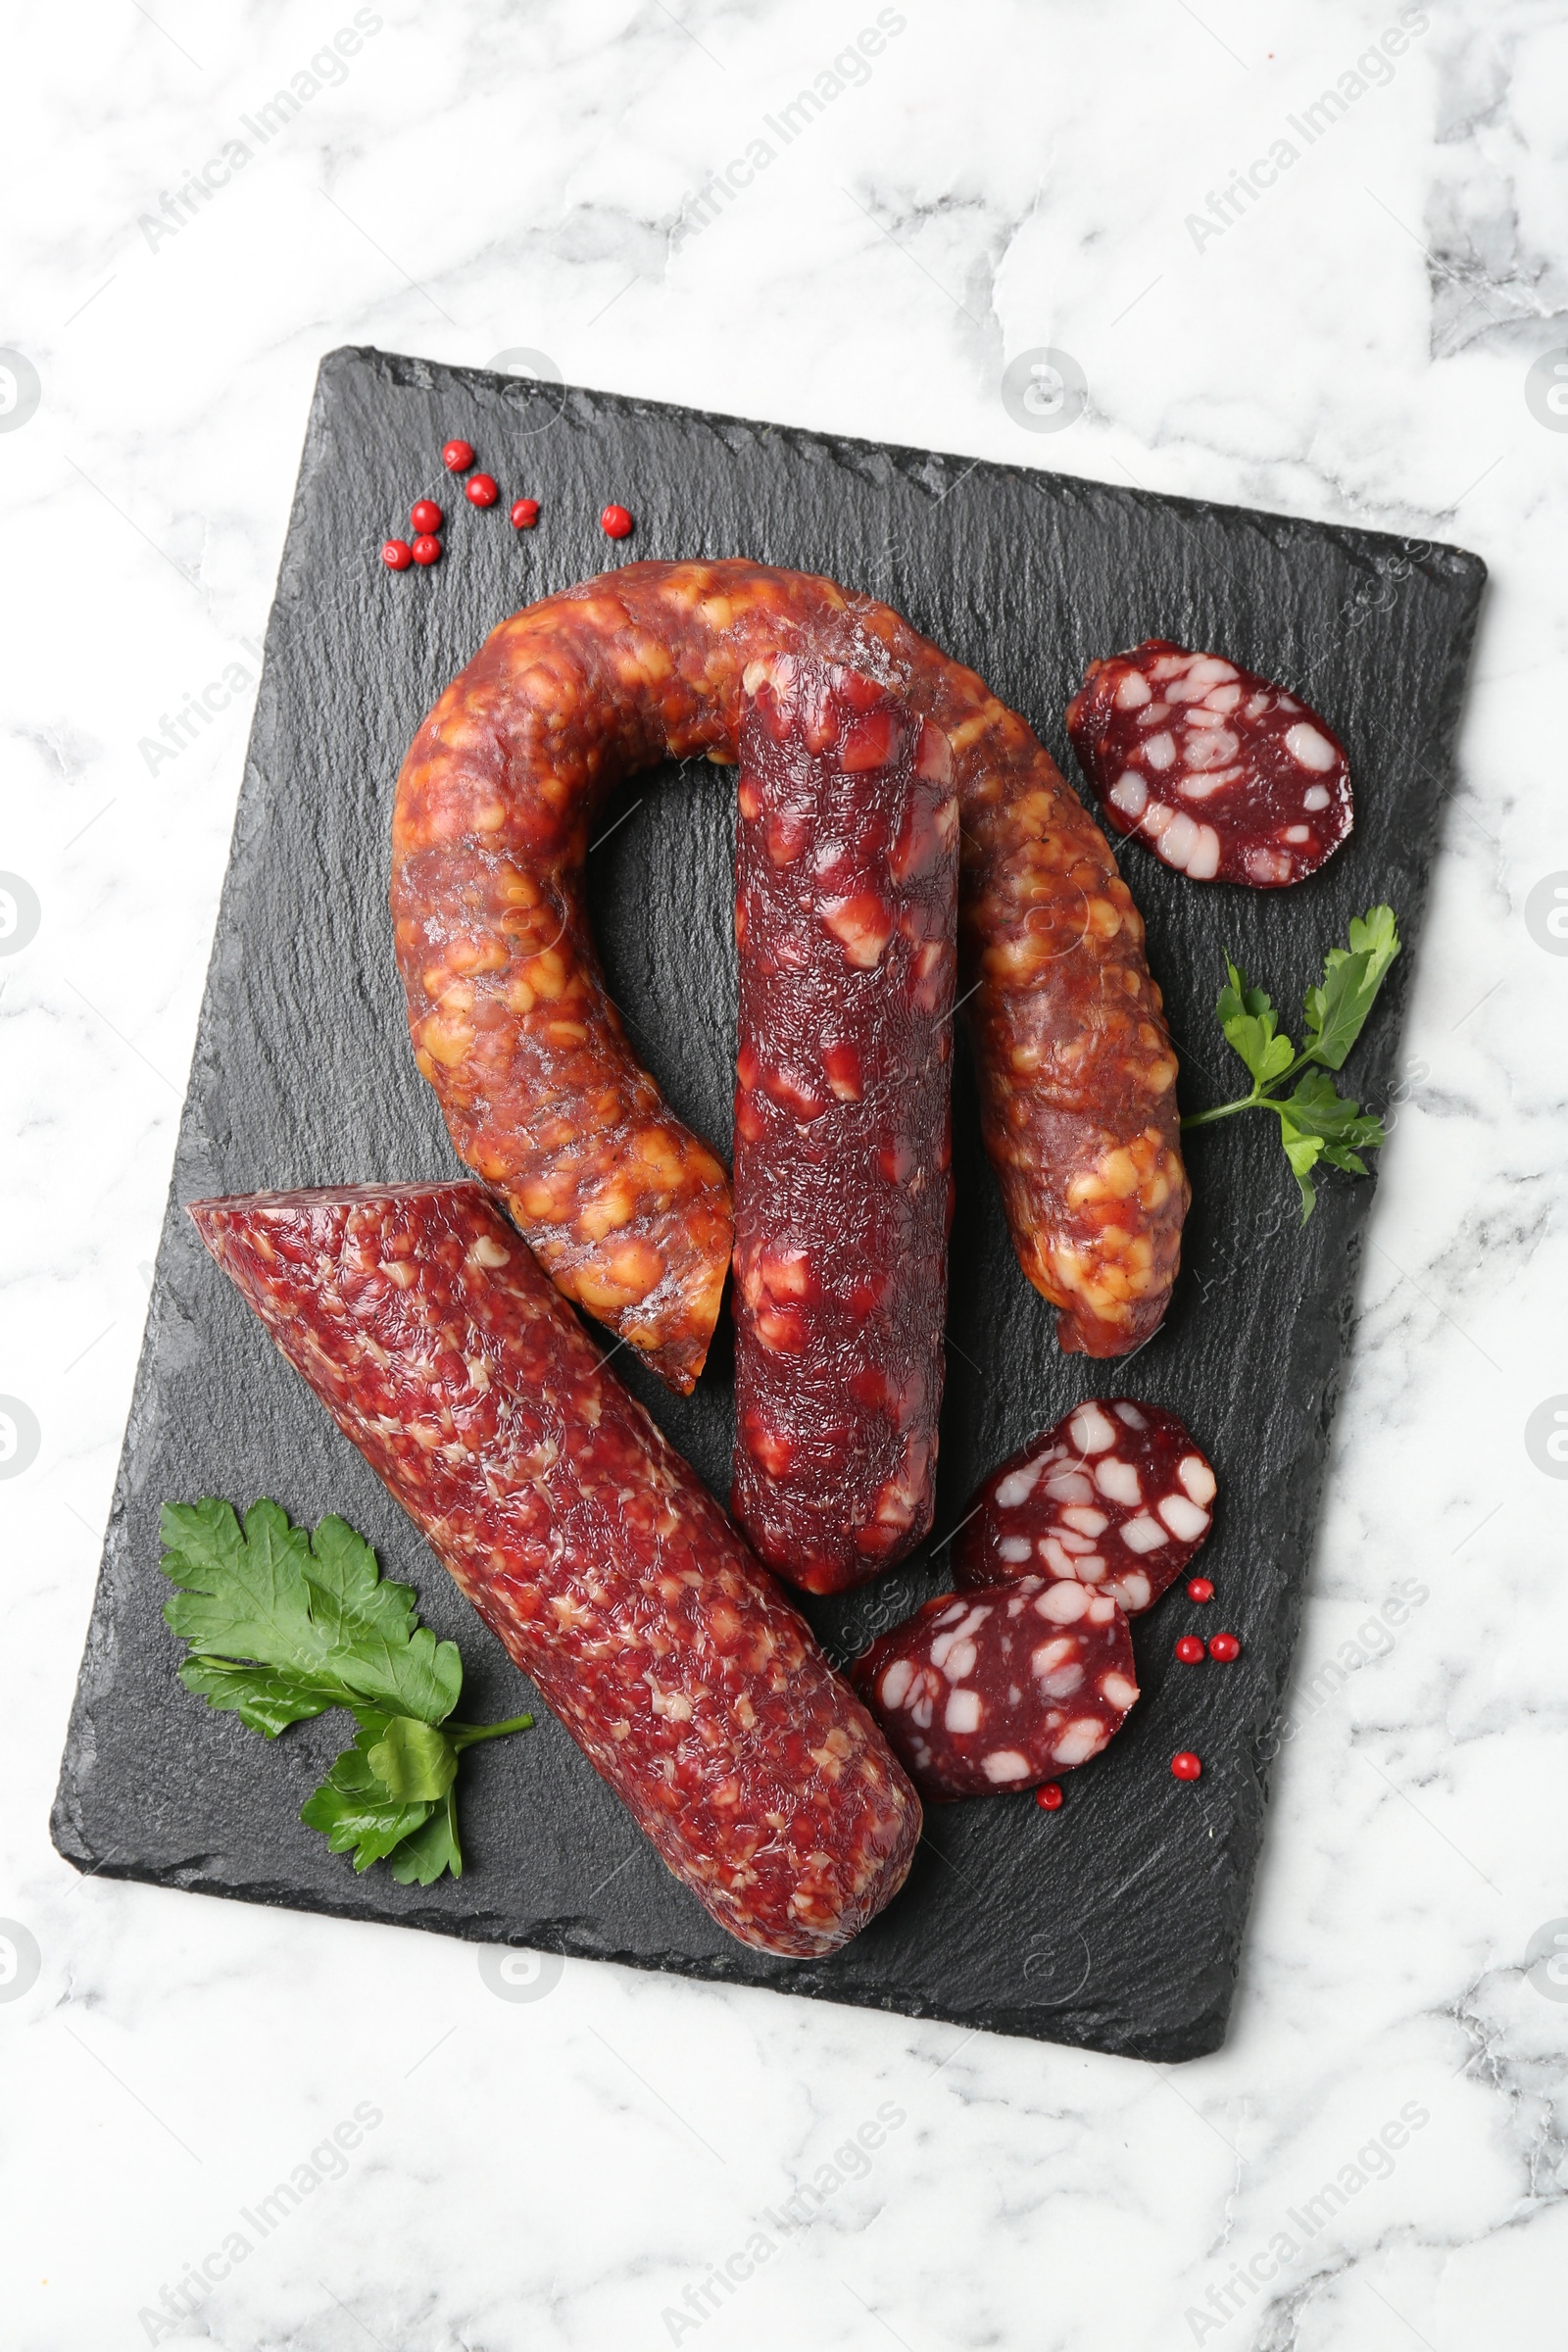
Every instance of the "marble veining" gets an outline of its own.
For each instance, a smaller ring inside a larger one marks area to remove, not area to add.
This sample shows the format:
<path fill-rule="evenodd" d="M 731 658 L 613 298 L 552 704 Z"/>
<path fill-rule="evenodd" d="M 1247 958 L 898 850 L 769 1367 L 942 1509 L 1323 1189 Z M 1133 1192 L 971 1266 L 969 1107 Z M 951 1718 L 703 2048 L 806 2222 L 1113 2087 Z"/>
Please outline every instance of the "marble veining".
<path fill-rule="evenodd" d="M 1568 1963 L 1563 1811 L 1566 1485 L 1537 1410 L 1568 1393 L 1563 1338 L 1567 842 L 1549 714 L 1565 683 L 1568 364 L 1562 160 L 1568 33 L 1551 4 L 1132 0 L 1126 9 L 635 0 L 223 11 L 92 0 L 83 19 L 33 11 L 11 24 L 0 453 L 7 547 L 0 718 L 0 1036 L 7 1099 L 0 1386 L 18 1442 L 0 1465 L 7 1647 L 0 1926 L 8 2342 L 34 2352 L 188 2341 L 251 2351 L 637 2346 L 1028 2347 L 1366 2352 L 1552 2341 L 1568 2256 Z M 346 341 L 477 364 L 528 348 L 580 383 L 1465 543 L 1493 572 L 1340 1413 L 1325 1512 L 1230 2044 L 1177 2071 L 576 1963 L 508 1979 L 461 1944 L 76 1878 L 49 1847 L 45 1825 L 127 1401 L 273 580 L 317 359 Z M 1002 397 L 1004 369 L 1045 349 L 1069 356 L 1085 389 L 1036 431 Z"/>

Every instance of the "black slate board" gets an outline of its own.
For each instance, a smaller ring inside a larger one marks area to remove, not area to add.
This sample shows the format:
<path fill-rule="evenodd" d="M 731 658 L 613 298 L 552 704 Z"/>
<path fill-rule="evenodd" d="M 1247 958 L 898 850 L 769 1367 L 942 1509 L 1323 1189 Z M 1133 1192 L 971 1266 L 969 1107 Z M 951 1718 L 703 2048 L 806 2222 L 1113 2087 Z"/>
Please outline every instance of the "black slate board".
<path fill-rule="evenodd" d="M 1228 1098 L 1242 1083 L 1210 1015 L 1226 947 L 1291 1009 L 1350 915 L 1387 899 L 1415 939 L 1485 568 L 1459 551 L 345 349 L 322 363 L 283 561 L 139 1370 L 53 1826 L 67 1858 L 122 1877 L 790 1990 L 1164 2061 L 1201 2054 L 1221 2042 L 1262 1828 L 1265 1764 L 1289 1670 L 1372 1185 L 1330 1176 L 1304 1234 L 1277 1143 L 1260 1119 L 1195 1136 L 1184 1271 L 1163 1332 L 1122 1369 L 1061 1356 L 1049 1310 L 1018 1273 L 979 1142 L 969 1065 L 957 1068 L 950 1378 L 943 1423 L 939 1537 L 988 1466 L 1086 1395 L 1133 1393 L 1181 1412 L 1218 1465 L 1223 1499 L 1204 1564 L 1220 1594 L 1205 1620 L 1179 1589 L 1136 1628 L 1142 1700 L 1125 1732 L 1047 1817 L 1025 1796 L 936 1809 L 906 1891 L 848 1950 L 819 1965 L 768 1960 L 729 1941 L 670 1878 L 555 1722 L 465 1765 L 467 1876 L 424 1891 L 353 1870 L 294 1819 L 342 1732 L 335 1717 L 267 1744 L 182 1692 L 162 1609 L 156 1515 L 163 1498 L 275 1496 L 297 1520 L 343 1513 L 418 1591 L 425 1619 L 463 1645 L 467 1717 L 512 1713 L 529 1693 L 389 1498 L 208 1261 L 180 1205 L 198 1195 L 460 1172 L 406 1038 L 386 912 L 388 810 L 403 750 L 438 691 L 509 611 L 619 560 L 738 555 L 827 573 L 891 602 L 1026 714 L 1073 776 L 1059 715 L 1088 660 L 1155 633 L 1222 651 L 1316 702 L 1350 749 L 1357 831 L 1320 876 L 1285 894 L 1190 885 L 1135 847 L 1121 853 L 1183 1054 L 1186 1108 Z M 720 1148 L 728 1147 L 735 985 L 729 917 L 732 774 L 702 765 L 638 779 L 610 809 L 592 866 L 600 939 L 616 1000 L 676 1109 Z M 622 1351 L 616 1366 L 716 1491 L 726 1490 L 732 1405 L 724 1345 L 695 1396 L 677 1401 Z M 929 1550 L 877 1586 L 809 1611 L 841 1660 L 944 1581 Z M 388 575 L 376 551 L 422 491 L 450 508 L 446 559 L 434 571 Z M 1373 1106 L 1395 1088 L 1407 952 L 1348 1072 Z M 439 469 L 441 441 L 463 432 L 502 482 L 502 507 L 476 514 Z M 1174 1666 L 1173 1640 L 1196 1622 L 1241 1635 L 1243 1659 L 1226 1669 Z M 595 519 L 612 497 L 635 510 L 636 536 L 616 549 Z M 506 506 L 524 491 L 544 502 L 537 531 L 513 532 Z M 1204 1757 L 1201 1783 L 1178 1785 L 1167 1766 L 1179 1746 Z"/>

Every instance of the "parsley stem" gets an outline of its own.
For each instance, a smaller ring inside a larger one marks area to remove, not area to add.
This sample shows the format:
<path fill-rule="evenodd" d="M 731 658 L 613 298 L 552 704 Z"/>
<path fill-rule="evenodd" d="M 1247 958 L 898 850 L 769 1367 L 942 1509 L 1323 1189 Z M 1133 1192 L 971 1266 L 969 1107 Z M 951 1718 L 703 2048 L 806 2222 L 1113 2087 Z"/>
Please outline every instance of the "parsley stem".
<path fill-rule="evenodd" d="M 533 1728 L 534 1720 L 528 1713 L 502 1722 L 486 1726 L 472 1726 L 456 1723 L 447 1723 L 440 1728 L 455 1738 L 455 1743 L 465 1748 L 478 1742 Z"/>
<path fill-rule="evenodd" d="M 1268 1106 L 1266 1098 L 1255 1090 L 1252 1094 L 1207 1110 L 1181 1118 L 1180 1127 L 1185 1131 L 1208 1125 L 1250 1108 Z"/>
<path fill-rule="evenodd" d="M 1255 1087 L 1250 1095 L 1202 1112 L 1184 1117 L 1179 1124 L 1183 1131 L 1207 1125 L 1252 1107 L 1279 1108 L 1278 1092 L 1305 1066 L 1316 1063 L 1316 1055 L 1310 1048 L 1301 1053 L 1263 1089 Z"/>

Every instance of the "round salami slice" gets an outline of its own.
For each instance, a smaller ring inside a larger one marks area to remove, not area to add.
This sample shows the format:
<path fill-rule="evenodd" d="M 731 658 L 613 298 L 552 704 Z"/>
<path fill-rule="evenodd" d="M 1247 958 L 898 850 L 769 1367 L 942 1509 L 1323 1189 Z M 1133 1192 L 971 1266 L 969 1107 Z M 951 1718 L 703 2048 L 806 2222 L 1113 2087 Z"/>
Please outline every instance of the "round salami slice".
<path fill-rule="evenodd" d="M 1209 1463 L 1176 1414 L 1141 1401 L 1123 1398 L 1086 1401 L 992 1473 L 977 1492 L 954 1549 L 957 1582 L 966 1588 L 991 1587 L 1037 1576 L 1075 1581 L 1111 1595 L 1130 1616 L 1149 1608 L 1185 1571 L 1209 1533 L 1217 1480 Z"/>
<path fill-rule="evenodd" d="M 1323 717 L 1283 688 L 1216 655 L 1196 653 L 1158 638 L 1089 666 L 1084 685 L 1068 706 L 1065 722 L 1081 767 L 1113 829 L 1124 835 L 1137 833 L 1166 864 L 1197 880 L 1217 879 L 1267 888 L 1287 886 L 1316 871 L 1349 834 L 1354 818 L 1348 767 L 1344 748 Z"/>
<path fill-rule="evenodd" d="M 1033 1575 L 985 1593 L 941 1594 L 872 1644 L 851 1669 L 851 1679 L 922 1796 L 936 1802 L 1027 1789 L 1090 1760 L 1104 1747 L 1139 1695 L 1127 1616 L 1107 1593 Z"/>

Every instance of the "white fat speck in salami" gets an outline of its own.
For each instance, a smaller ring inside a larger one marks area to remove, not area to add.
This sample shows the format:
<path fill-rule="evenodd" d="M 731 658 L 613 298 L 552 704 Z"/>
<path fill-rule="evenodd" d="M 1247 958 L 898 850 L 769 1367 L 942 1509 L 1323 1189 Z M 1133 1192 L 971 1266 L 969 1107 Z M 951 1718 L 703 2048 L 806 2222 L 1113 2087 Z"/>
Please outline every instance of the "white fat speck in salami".
<path fill-rule="evenodd" d="M 1185 1542 L 1200 1542 L 1208 1530 L 1209 1514 L 1183 1495 L 1168 1495 L 1158 1504 L 1159 1515 L 1174 1536 Z"/>
<path fill-rule="evenodd" d="M 914 1669 L 906 1659 L 897 1659 L 888 1668 L 879 1687 L 879 1698 L 887 1707 L 898 1707 L 903 1701 L 913 1678 Z"/>
<path fill-rule="evenodd" d="M 1042 1459 L 1030 1461 L 1010 1474 L 1006 1482 L 1005 1507 L 1016 1507 L 1027 1500 L 1039 1479 L 1046 1464 Z"/>
<path fill-rule="evenodd" d="M 1125 1613 L 1109 1596 L 1036 1576 L 1018 1581 L 1005 1607 L 974 1605 L 955 1618 L 955 1596 L 941 1595 L 875 1642 L 849 1672 L 923 1797 L 938 1802 L 1033 1787 L 1102 1752 L 1139 1697 L 1130 1633 Z M 967 1653 L 960 1678 L 954 1675 L 959 1649 Z"/>
<path fill-rule="evenodd" d="M 954 1550 L 958 1584 L 971 1591 L 1047 1578 L 1036 1609 L 1053 1623 L 1077 1624 L 1089 1606 L 1118 1604 L 1128 1615 L 1144 1611 L 1183 1575 L 1210 1530 L 1216 1491 L 1215 1473 L 1176 1415 L 1140 1399 L 1087 1401 L 1014 1458 L 1000 1465 L 976 1493 Z M 1018 1465 L 1052 1460 L 1051 1475 L 1021 1483 Z"/>
<path fill-rule="evenodd" d="M 1109 1735 L 1100 1720 L 1088 1716 L 1075 1719 L 1056 1737 L 1053 1753 L 1053 1762 L 1057 1769 L 1071 1768 L 1087 1761 L 1106 1744 Z"/>
<path fill-rule="evenodd" d="M 1047 1493 L 1052 1500 L 1059 1503 L 1086 1504 L 1092 1502 L 1095 1491 L 1092 1479 L 1077 1470 L 1056 1473 L 1048 1484 Z"/>
<path fill-rule="evenodd" d="M 1144 1500 L 1136 1464 L 1113 1456 L 1106 1456 L 1096 1464 L 1096 1484 L 1102 1494 L 1113 1501 L 1136 1506 Z"/>
<path fill-rule="evenodd" d="M 1140 837 L 1163 861 L 1197 881 L 1217 879 L 1264 888 L 1282 887 L 1316 872 L 1352 830 L 1353 807 L 1347 755 L 1327 722 L 1278 686 L 1220 659 L 1153 638 L 1132 650 L 1092 663 L 1065 716 L 1079 763 L 1116 832 Z"/>
<path fill-rule="evenodd" d="M 1185 1457 L 1177 1464 L 1177 1479 L 1192 1499 L 1202 1505 L 1212 1503 L 1216 1491 L 1216 1480 L 1211 1467 L 1201 1455 L 1195 1453 Z"/>
<path fill-rule="evenodd" d="M 1092 1401 L 1081 1406 L 1071 1417 L 1068 1432 L 1069 1441 L 1081 1455 L 1099 1453 L 1115 1443 L 1116 1429 L 1098 1403 Z"/>

